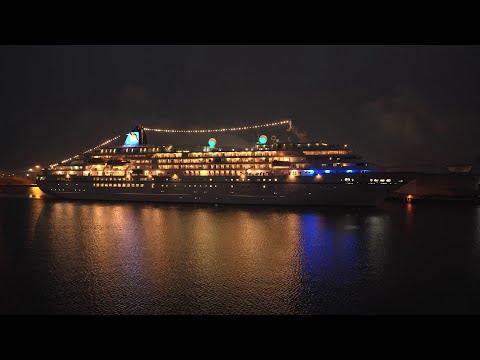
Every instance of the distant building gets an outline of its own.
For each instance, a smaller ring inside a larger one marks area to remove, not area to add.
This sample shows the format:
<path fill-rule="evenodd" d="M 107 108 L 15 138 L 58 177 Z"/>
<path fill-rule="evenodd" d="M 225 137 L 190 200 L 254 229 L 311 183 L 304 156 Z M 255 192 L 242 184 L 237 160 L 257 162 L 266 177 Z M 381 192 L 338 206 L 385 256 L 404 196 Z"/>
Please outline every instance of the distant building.
<path fill-rule="evenodd" d="M 451 166 L 447 166 L 449 172 L 460 173 L 467 173 L 472 171 L 473 165 L 449 165 Z"/>
<path fill-rule="evenodd" d="M 469 199 L 475 199 L 479 197 L 480 181 L 480 155 L 473 163 L 467 164 L 456 164 L 448 165 L 437 171 L 433 171 L 427 167 L 417 168 L 415 180 L 411 181 L 398 189 L 392 197 L 397 197 L 409 199 L 442 199 L 446 200 Z"/>
<path fill-rule="evenodd" d="M 473 163 L 469 164 L 460 164 L 446 166 L 449 172 L 458 173 L 469 173 L 480 174 L 480 156 L 477 156 Z"/>

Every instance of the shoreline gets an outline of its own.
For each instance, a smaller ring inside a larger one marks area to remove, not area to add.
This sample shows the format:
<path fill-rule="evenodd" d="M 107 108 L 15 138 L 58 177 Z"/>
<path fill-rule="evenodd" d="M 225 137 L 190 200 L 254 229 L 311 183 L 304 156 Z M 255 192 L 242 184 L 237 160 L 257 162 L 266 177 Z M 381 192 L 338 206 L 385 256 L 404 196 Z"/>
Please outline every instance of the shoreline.
<path fill-rule="evenodd" d="M 0 184 L 0 187 L 37 187 L 37 184 Z"/>

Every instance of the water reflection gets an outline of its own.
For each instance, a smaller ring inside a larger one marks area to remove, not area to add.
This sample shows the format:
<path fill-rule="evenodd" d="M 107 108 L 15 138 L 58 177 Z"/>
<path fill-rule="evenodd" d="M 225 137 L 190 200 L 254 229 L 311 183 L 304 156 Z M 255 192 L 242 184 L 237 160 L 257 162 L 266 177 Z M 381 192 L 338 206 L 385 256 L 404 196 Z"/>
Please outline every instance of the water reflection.
<path fill-rule="evenodd" d="M 469 294 L 472 299 L 479 299 L 470 286 L 478 281 L 478 263 L 480 252 L 471 252 L 472 244 L 478 244 L 480 228 L 479 208 L 468 208 L 450 224 L 464 226 L 463 239 L 452 252 L 451 235 L 455 228 L 443 219 L 440 227 L 437 223 L 441 216 L 452 219 L 458 213 L 444 208 L 441 212 L 421 207 L 408 209 L 408 204 L 392 204 L 380 209 L 328 209 L 322 208 L 294 209 L 222 206 L 167 205 L 157 204 L 5 199 L 0 206 L 0 272 L 14 279 L 0 289 L 10 297 L 0 299 L 0 310 L 8 308 L 12 312 L 154 314 L 227 313 L 231 314 L 372 313 L 406 310 L 421 296 L 425 296 L 426 276 L 434 286 L 449 284 L 451 273 L 441 269 L 450 268 L 465 279 L 465 288 L 454 287 L 457 294 Z M 436 309 L 452 305 L 438 302 Z M 15 287 L 20 280 L 23 288 Z M 433 235 L 437 243 L 431 241 Z"/>

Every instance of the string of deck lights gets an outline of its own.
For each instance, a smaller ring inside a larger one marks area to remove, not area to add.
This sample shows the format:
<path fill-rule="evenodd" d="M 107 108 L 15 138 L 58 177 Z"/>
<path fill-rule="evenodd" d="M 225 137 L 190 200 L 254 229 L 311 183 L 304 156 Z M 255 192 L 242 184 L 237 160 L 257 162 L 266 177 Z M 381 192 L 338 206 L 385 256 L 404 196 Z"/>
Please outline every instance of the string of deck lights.
<path fill-rule="evenodd" d="M 106 145 L 116 140 L 122 136 L 120 135 L 118 135 L 114 137 L 94 147 L 87 150 L 82 153 L 83 154 L 90 152 L 97 149 L 98 148 Z M 79 157 L 81 155 L 79 154 L 76 155 L 60 162 L 62 164 L 64 163 L 72 160 Z M 58 165 L 60 163 L 49 165 L 53 167 Z"/>
<path fill-rule="evenodd" d="M 292 126 L 292 120 L 285 120 L 282 121 L 264 124 L 247 126 L 217 129 L 202 130 L 188 130 L 166 129 L 162 129 L 144 128 L 145 131 L 150 131 L 168 133 L 214 133 L 232 131 L 242 131 L 255 129 L 276 126 L 289 124 L 289 130 Z M 116 140 L 122 136 L 118 135 L 94 147 L 87 150 L 82 153 L 83 154 L 90 152 L 98 148 L 106 145 Z M 60 161 L 61 164 L 65 163 L 79 157 L 80 153 L 74 156 L 64 160 Z M 60 164 L 56 163 L 49 166 L 54 167 Z"/>
<path fill-rule="evenodd" d="M 247 126 L 217 129 L 211 129 L 205 130 L 207 129 L 197 130 L 186 130 L 166 129 L 162 129 L 144 128 L 145 131 L 150 131 L 168 133 L 213 133 L 218 132 L 237 131 L 241 131 L 269 127 L 283 125 L 288 124 L 290 128 L 292 125 L 292 120 L 285 120 L 283 121 L 277 122 L 258 125 Z"/>

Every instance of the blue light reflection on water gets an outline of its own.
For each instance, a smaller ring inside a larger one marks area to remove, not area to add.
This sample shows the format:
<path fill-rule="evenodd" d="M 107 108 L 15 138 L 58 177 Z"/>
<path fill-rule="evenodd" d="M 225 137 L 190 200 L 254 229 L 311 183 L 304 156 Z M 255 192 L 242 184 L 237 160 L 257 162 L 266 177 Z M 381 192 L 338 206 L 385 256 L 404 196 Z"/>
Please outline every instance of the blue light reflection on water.
<path fill-rule="evenodd" d="M 347 313 L 352 306 L 357 304 L 360 300 L 355 288 L 361 281 L 362 269 L 358 257 L 358 242 L 361 241 L 358 223 L 363 215 L 348 210 L 345 214 L 340 213 L 306 214 L 302 216 L 302 278 L 306 284 L 302 287 L 302 301 L 303 309 L 307 308 L 309 313 L 326 313 L 338 311 L 338 308 Z"/>
<path fill-rule="evenodd" d="M 316 214 L 308 213 L 310 214 L 304 214 L 301 219 L 302 231 L 301 237 L 302 241 L 302 271 L 305 277 L 306 276 L 316 277 L 325 274 L 325 270 L 332 268 L 334 264 L 334 252 L 333 235 L 330 229 L 325 226 L 324 219 Z"/>

